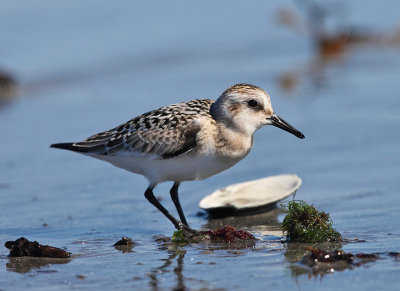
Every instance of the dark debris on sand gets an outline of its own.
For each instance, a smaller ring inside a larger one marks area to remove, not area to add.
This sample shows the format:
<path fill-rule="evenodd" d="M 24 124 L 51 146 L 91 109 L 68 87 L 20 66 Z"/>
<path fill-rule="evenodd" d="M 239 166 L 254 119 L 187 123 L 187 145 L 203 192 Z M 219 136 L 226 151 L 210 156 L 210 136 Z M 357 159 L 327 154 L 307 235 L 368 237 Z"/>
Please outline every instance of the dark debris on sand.
<path fill-rule="evenodd" d="M 124 253 L 129 253 L 133 252 L 132 250 L 136 245 L 132 240 L 131 238 L 126 237 L 122 237 L 121 240 L 120 240 L 113 245 L 115 248 L 116 249 Z"/>
<path fill-rule="evenodd" d="M 372 254 L 361 253 L 357 254 L 347 253 L 341 250 L 333 250 L 327 251 L 320 249 L 309 247 L 305 248 L 310 252 L 304 256 L 299 263 L 309 268 L 310 275 L 315 276 L 322 275 L 336 271 L 341 271 L 347 269 L 353 269 L 360 266 L 370 262 L 373 262 L 381 258 L 376 254 L 372 253 Z"/>
<path fill-rule="evenodd" d="M 62 249 L 46 245 L 41 245 L 36 241 L 32 242 L 25 238 L 22 237 L 14 241 L 7 241 L 4 246 L 10 250 L 9 257 L 20 257 L 24 256 L 35 257 L 62 258 L 69 258 L 71 254 Z"/>
<path fill-rule="evenodd" d="M 135 244 L 132 240 L 131 238 L 126 237 L 122 237 L 121 240 L 120 240 L 113 245 L 116 246 L 134 246 Z"/>

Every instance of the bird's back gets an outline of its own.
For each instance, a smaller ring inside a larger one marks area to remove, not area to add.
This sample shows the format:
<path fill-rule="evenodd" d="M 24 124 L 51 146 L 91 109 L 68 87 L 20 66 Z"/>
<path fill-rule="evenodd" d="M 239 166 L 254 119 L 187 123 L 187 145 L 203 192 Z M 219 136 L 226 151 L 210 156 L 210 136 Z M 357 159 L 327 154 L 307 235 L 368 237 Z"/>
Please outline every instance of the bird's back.
<path fill-rule="evenodd" d="M 207 99 L 201 100 L 197 99 L 186 102 L 165 106 L 155 110 L 145 113 L 122 124 L 112 129 L 94 135 L 80 142 L 70 143 L 60 143 L 51 145 L 51 147 L 64 149 L 91 155 L 129 156 L 134 157 L 157 159 L 166 159 L 178 156 L 190 150 L 196 146 L 196 135 L 200 129 L 199 125 L 192 121 L 202 117 L 207 117 L 211 118 L 210 111 L 210 106 L 215 101 Z"/>

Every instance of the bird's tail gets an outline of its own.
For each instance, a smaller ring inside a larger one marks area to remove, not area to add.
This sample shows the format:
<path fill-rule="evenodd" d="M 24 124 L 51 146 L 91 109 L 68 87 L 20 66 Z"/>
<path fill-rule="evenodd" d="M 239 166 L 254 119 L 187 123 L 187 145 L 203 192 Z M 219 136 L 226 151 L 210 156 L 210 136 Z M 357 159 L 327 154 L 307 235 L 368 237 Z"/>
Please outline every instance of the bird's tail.
<path fill-rule="evenodd" d="M 68 150 L 76 152 L 86 153 L 90 150 L 89 149 L 88 147 L 84 147 L 76 145 L 73 143 L 58 143 L 50 145 L 51 148 L 55 148 Z"/>

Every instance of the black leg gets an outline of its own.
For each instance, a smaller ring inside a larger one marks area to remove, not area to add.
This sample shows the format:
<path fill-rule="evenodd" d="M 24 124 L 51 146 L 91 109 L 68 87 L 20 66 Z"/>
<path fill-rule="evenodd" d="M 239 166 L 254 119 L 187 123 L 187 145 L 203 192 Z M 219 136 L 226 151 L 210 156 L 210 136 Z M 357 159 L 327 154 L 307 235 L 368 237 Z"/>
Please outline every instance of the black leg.
<path fill-rule="evenodd" d="M 182 228 L 182 223 L 179 221 L 166 210 L 160 203 L 154 195 L 153 192 L 153 190 L 155 186 L 151 185 L 146 189 L 145 194 L 145 196 L 148 201 L 152 204 L 168 218 L 174 225 L 177 230 L 178 228 L 178 230 Z"/>
<path fill-rule="evenodd" d="M 184 225 L 188 226 L 186 219 L 181 206 L 178 195 L 178 189 L 181 183 L 176 181 L 173 185 L 170 191 L 170 194 L 173 202 L 175 206 L 181 220 Z"/>

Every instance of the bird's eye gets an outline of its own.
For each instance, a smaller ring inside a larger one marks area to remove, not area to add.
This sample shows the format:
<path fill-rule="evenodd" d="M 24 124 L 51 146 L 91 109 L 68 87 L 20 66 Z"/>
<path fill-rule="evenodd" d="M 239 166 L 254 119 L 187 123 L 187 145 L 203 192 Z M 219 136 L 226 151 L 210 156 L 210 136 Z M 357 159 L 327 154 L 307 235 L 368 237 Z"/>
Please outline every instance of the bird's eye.
<path fill-rule="evenodd" d="M 256 108 L 258 106 L 258 102 L 256 100 L 252 99 L 248 101 L 247 102 L 248 106 L 252 108 Z"/>

